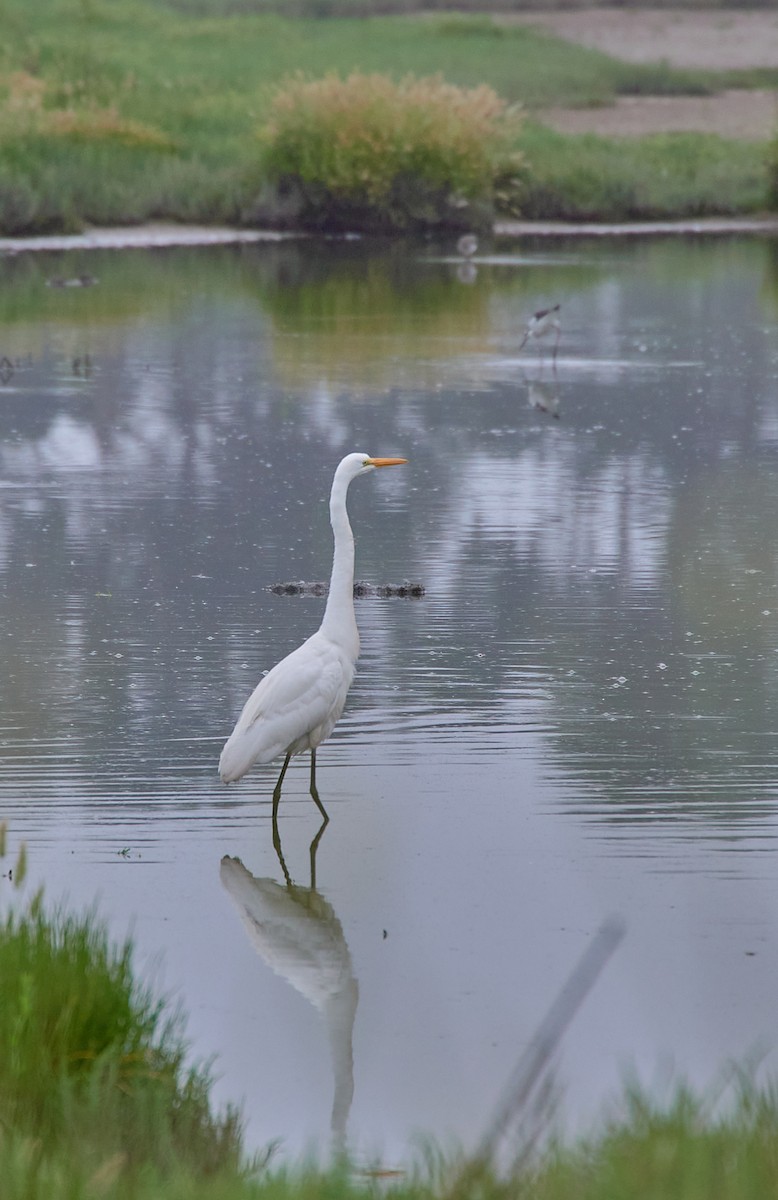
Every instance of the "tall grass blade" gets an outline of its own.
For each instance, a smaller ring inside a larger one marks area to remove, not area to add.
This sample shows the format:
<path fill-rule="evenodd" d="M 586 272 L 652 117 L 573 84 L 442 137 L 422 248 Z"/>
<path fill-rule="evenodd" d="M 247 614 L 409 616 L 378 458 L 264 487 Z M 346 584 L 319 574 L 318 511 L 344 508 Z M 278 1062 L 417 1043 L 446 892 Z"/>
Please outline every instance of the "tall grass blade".
<path fill-rule="evenodd" d="M 536 1085 L 546 1092 L 549 1085 L 547 1070 L 565 1032 L 624 935 L 625 927 L 620 918 L 610 917 L 603 922 L 546 1014 L 519 1060 L 480 1142 L 454 1183 L 452 1195 L 463 1194 L 477 1177 L 486 1173 L 493 1164 L 498 1145 L 512 1126 L 524 1115 Z"/>

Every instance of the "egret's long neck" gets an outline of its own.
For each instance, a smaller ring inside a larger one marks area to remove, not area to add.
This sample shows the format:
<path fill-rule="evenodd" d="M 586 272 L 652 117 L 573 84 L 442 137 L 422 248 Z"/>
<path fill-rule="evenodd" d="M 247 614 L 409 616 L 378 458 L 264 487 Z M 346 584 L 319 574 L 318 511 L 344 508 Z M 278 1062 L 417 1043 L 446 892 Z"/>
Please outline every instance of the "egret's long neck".
<path fill-rule="evenodd" d="M 353 599 L 354 569 L 354 541 L 346 507 L 347 482 L 336 478 L 333 484 L 330 500 L 330 517 L 334 539 L 334 556 L 328 597 L 321 629 L 332 636 L 350 637 L 356 639 L 356 653 L 358 649 L 358 636 Z"/>

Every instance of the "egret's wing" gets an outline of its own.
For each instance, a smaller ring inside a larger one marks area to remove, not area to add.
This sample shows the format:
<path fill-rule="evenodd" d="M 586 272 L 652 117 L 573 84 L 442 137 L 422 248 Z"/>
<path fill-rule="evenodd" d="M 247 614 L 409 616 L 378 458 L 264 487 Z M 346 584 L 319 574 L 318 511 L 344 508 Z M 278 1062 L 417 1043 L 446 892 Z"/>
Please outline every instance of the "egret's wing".
<path fill-rule="evenodd" d="M 274 667 L 259 683 L 247 701 L 239 722 L 247 729 L 261 719 L 269 721 L 287 718 L 290 714 L 322 719 L 333 703 L 343 679 L 343 671 L 340 658 L 327 644 L 310 639 Z M 314 718 L 305 728 L 311 728 L 319 722 Z"/>
<path fill-rule="evenodd" d="M 238 779 L 255 762 L 268 762 L 289 748 L 298 739 L 328 723 L 330 728 L 342 709 L 353 675 L 353 668 L 331 642 L 316 634 L 273 668 L 259 683 L 247 701 L 221 756 L 220 769 L 223 779 Z"/>

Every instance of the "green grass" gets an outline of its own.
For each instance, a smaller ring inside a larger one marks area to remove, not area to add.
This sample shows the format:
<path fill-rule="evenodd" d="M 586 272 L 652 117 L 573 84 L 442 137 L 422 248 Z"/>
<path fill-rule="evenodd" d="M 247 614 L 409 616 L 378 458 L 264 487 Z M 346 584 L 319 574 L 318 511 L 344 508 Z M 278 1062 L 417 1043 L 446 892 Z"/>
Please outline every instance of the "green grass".
<path fill-rule="evenodd" d="M 609 139 L 593 135 L 565 136 L 536 125 L 527 125 L 519 140 L 526 162 L 518 189 L 507 189 L 502 204 L 503 211 L 519 213 L 527 218 L 622 221 L 752 213 L 765 208 L 768 178 L 765 149 L 757 145 L 726 140 L 713 135 L 664 134 L 638 139 Z"/>
<path fill-rule="evenodd" d="M 180 1016 L 135 980 L 130 942 L 116 947 L 93 912 L 78 917 L 58 909 L 46 911 L 40 892 L 25 904 L 9 904 L 0 921 L 0 1192 L 4 1197 L 83 1194 L 100 1173 L 113 1182 L 170 1175 L 237 1176 L 241 1167 L 240 1123 L 235 1109 L 215 1117 L 209 1104 L 210 1074 L 205 1067 L 190 1064 Z M 23 849 L 5 878 L 23 879 L 26 859 Z M 0 860 L 6 852 L 5 827 L 0 825 Z"/>
<path fill-rule="evenodd" d="M 152 1169 L 163 1172 L 178 1163 L 207 1175 L 236 1169 L 238 1159 L 239 1123 L 234 1111 L 216 1119 L 208 1108 L 209 1074 L 204 1068 L 186 1066 L 187 1047 L 180 1030 L 180 1020 L 134 980 L 131 945 L 112 946 L 101 923 L 91 913 L 79 918 L 59 911 L 47 912 L 38 901 L 20 913 L 8 913 L 0 926 L 0 1130 L 13 1134 L 15 1145 L 32 1142 L 54 1148 L 93 1171 L 110 1158 L 122 1162 L 122 1170 Z"/>
<path fill-rule="evenodd" d="M 0 55 L 0 233 L 77 229 L 84 222 L 104 224 L 162 218 L 211 222 L 249 221 L 256 211 L 258 147 L 257 134 L 268 111 L 270 88 L 295 70 L 317 78 L 327 72 L 384 72 L 393 77 L 442 75 L 446 81 L 466 88 L 489 84 L 504 100 L 527 106 L 605 104 L 624 91 L 705 92 L 726 77 L 699 72 L 678 72 L 663 64 L 637 68 L 526 27 L 507 27 L 483 15 L 454 13 L 321 20 L 310 17 L 295 20 L 271 11 L 230 11 L 218 0 L 191 8 L 147 0 L 6 0 Z M 671 145 L 655 141 L 629 144 L 641 194 L 650 173 L 657 174 L 652 191 L 663 191 L 662 212 L 708 210 L 707 183 L 699 190 L 687 171 L 681 184 L 662 185 L 678 164 Z M 623 191 L 622 148 L 611 153 L 568 142 L 565 152 L 580 162 L 573 175 L 591 174 L 593 160 L 603 176 L 604 216 L 611 202 L 607 196 Z M 709 142 L 705 150 L 706 175 L 740 174 L 741 152 L 729 144 Z M 727 189 L 723 211 L 749 211 L 755 204 L 752 185 Z M 597 210 L 597 196 L 578 181 L 566 204 L 575 215 L 579 189 L 586 195 L 582 216 Z M 554 215 L 541 209 L 550 169 L 532 190 L 532 215 Z M 761 148 L 745 152 L 749 181 Z M 751 73 L 739 82 L 765 82 L 765 74 Z"/>

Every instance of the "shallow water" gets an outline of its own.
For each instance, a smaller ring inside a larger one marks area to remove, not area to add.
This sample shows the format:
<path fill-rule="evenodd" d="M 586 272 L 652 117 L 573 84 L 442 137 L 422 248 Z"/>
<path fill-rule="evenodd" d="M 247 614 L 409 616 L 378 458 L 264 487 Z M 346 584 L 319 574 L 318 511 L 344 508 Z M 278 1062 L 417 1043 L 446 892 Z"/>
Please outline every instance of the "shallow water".
<path fill-rule="evenodd" d="M 727 1060 L 761 1048 L 775 1065 L 778 907 L 778 245 L 766 239 L 500 245 L 465 270 L 443 247 L 366 247 L 357 242 L 24 256 L 0 261 L 1 580 L 3 609 L 1 816 L 29 847 L 32 885 L 82 906 L 96 899 L 119 937 L 132 930 L 144 968 L 185 1006 L 195 1055 L 216 1057 L 218 1099 L 244 1101 L 251 1146 L 279 1138 L 290 1153 L 343 1136 L 360 1155 L 403 1161 L 417 1132 L 471 1144 L 484 1130 L 512 1066 L 604 917 L 619 913 L 627 935 L 565 1037 L 555 1068 L 566 1122 L 590 1123 L 631 1067 L 650 1083 L 678 1072 L 707 1085 Z M 318 757 L 318 786 L 331 818 L 315 853 L 317 893 L 310 893 L 310 845 L 320 827 L 303 759 L 289 768 L 280 813 L 283 865 L 272 846 L 269 806 L 276 764 L 225 790 L 215 775 L 220 745 L 259 674 L 316 628 L 324 601 L 270 592 L 275 582 L 327 579 L 331 555 L 326 500 L 334 464 L 350 450 L 407 456 L 409 466 L 356 481 L 349 494 L 359 578 L 374 583 L 423 582 L 424 598 L 368 597 L 356 601 L 364 651 L 346 714 Z M 559 358 L 518 347 L 527 315 L 545 303 L 562 302 Z M 45 286 L 84 274 L 98 280 L 88 287 Z"/>

